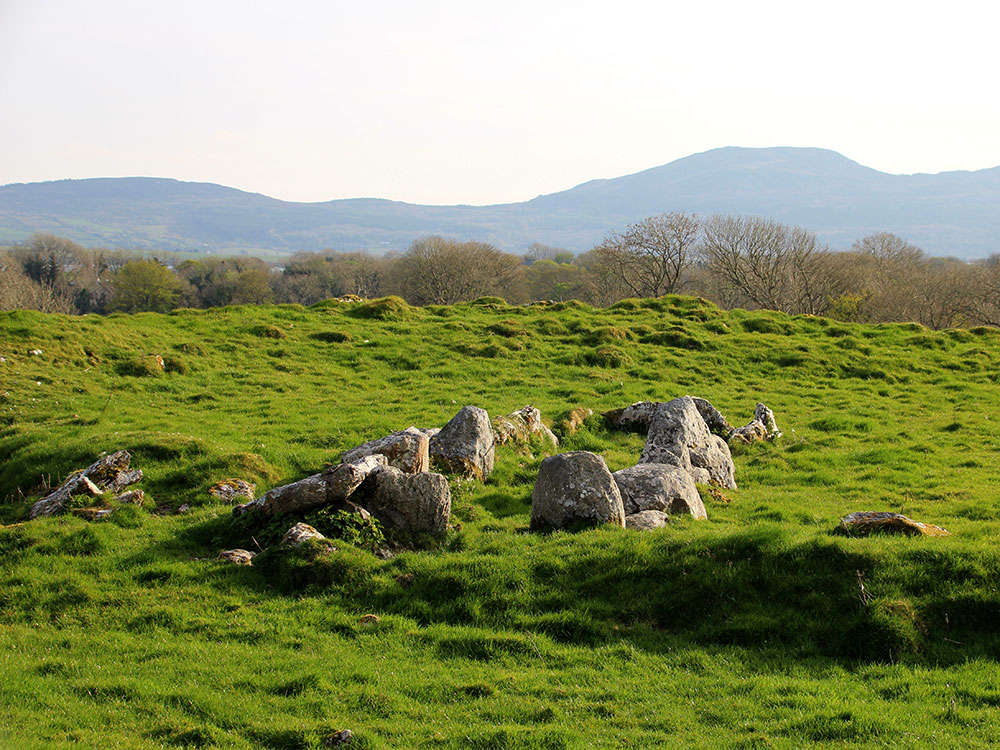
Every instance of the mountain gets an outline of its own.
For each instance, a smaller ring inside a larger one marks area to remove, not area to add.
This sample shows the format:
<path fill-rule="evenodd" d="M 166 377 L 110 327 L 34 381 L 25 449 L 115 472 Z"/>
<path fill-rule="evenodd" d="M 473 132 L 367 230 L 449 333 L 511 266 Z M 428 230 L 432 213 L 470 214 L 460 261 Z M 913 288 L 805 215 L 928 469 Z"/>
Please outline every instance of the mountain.
<path fill-rule="evenodd" d="M 330 248 L 343 250 L 404 248 L 416 237 L 432 234 L 486 241 L 511 251 L 522 251 L 533 241 L 580 251 L 588 250 L 609 231 L 656 213 L 678 210 L 709 214 L 718 212 L 760 215 L 811 229 L 835 248 L 843 249 L 862 236 L 881 229 L 899 234 L 933 254 L 975 258 L 1000 251 L 1000 169 L 896 176 L 865 167 L 833 151 L 813 148 L 745 148 L 725 147 L 690 156 L 642 172 L 613 179 L 592 180 L 568 190 L 517 203 L 487 206 L 429 206 L 377 199 L 355 199 L 299 204 L 217 185 L 146 177 L 85 179 L 0 186 L 0 242 L 19 240 L 36 231 L 52 232 L 90 245 L 167 250 L 190 250 L 225 253 L 242 249 L 281 252 Z"/>

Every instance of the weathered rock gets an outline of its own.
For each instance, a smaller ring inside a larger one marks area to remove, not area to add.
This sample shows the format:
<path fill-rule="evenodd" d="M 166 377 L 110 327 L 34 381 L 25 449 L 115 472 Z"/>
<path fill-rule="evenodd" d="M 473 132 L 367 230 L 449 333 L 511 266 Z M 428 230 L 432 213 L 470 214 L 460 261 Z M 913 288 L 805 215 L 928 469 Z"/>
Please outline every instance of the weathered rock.
<path fill-rule="evenodd" d="M 389 465 L 387 459 L 383 454 L 372 454 L 362 458 L 355 463 L 343 463 L 324 470 L 321 475 L 327 483 L 327 502 L 333 502 L 349 498 L 375 468 Z"/>
<path fill-rule="evenodd" d="M 623 526 L 625 514 L 621 495 L 617 485 L 603 458 L 587 451 L 576 451 L 555 455 L 542 461 L 532 494 L 531 528 L 535 530 L 542 529 L 562 529 L 575 522 L 595 522 Z"/>
<path fill-rule="evenodd" d="M 328 502 L 327 487 L 327 480 L 320 474 L 315 474 L 293 483 L 273 488 L 256 500 L 236 508 L 237 514 L 252 509 L 258 509 L 266 514 L 271 515 L 279 513 L 296 513 L 323 506 Z"/>
<path fill-rule="evenodd" d="M 755 408 L 754 417 L 749 423 L 733 431 L 730 439 L 744 443 L 750 443 L 763 440 L 774 440 L 782 436 L 777 426 L 773 412 L 762 403 L 757 403 Z"/>
<path fill-rule="evenodd" d="M 384 526 L 405 533 L 428 533 L 439 534 L 445 532 L 450 517 L 451 501 L 450 487 L 445 476 L 435 473 L 408 474 L 390 466 L 378 468 L 372 472 L 371 481 L 365 485 L 365 506 Z"/>
<path fill-rule="evenodd" d="M 689 514 L 696 519 L 707 519 L 705 508 L 691 475 L 688 471 L 669 465 L 646 463 L 627 468 L 614 473 L 613 477 L 620 491 L 626 517 L 644 511 L 661 511 L 671 515 Z"/>
<path fill-rule="evenodd" d="M 656 411 L 660 403 L 651 401 L 640 401 L 626 407 L 606 412 L 603 415 L 606 421 L 614 427 L 629 430 L 644 431 L 648 430 Z"/>
<path fill-rule="evenodd" d="M 690 471 L 693 467 L 708 470 L 710 481 L 731 489 L 736 487 L 734 476 L 735 471 L 728 445 L 718 436 L 711 433 L 691 397 L 685 396 L 659 405 L 651 422 L 646 441 L 639 463 L 654 463 L 671 465 Z"/>
<path fill-rule="evenodd" d="M 624 524 L 626 528 L 634 530 L 652 530 L 665 527 L 669 519 L 668 514 L 662 511 L 654 510 L 646 510 L 625 516 Z"/>
<path fill-rule="evenodd" d="M 418 428 L 422 433 L 426 435 L 429 439 L 432 438 L 440 432 L 440 428 Z"/>
<path fill-rule="evenodd" d="M 702 417 L 710 431 L 725 438 L 727 438 L 734 431 L 734 427 L 710 402 L 705 399 L 697 397 L 691 397 L 699 413 Z"/>
<path fill-rule="evenodd" d="M 252 561 L 255 556 L 255 553 L 242 549 L 233 549 L 231 550 L 224 550 L 219 554 L 218 559 L 224 561 L 239 565 L 252 565 Z"/>
<path fill-rule="evenodd" d="M 488 414 L 485 410 L 474 406 L 465 406 L 435 435 L 430 444 L 430 453 L 436 468 L 446 472 L 484 481 L 491 475 L 494 466 L 495 448 L 495 438 Z"/>
<path fill-rule="evenodd" d="M 493 420 L 492 425 L 498 445 L 504 445 L 508 443 L 528 443 L 533 436 L 537 436 L 554 448 L 558 446 L 558 438 L 542 423 L 540 410 L 535 407 L 529 405 L 509 414 L 497 417 Z"/>
<path fill-rule="evenodd" d="M 255 498 L 256 488 L 254 484 L 241 479 L 226 479 L 217 482 L 208 489 L 209 494 L 224 502 L 233 503 L 242 498 L 251 500 Z"/>
<path fill-rule="evenodd" d="M 898 513 L 869 511 L 859 511 L 850 514 L 842 518 L 838 526 L 834 529 L 835 533 L 850 536 L 866 536 L 879 533 L 892 534 L 935 536 L 949 536 L 950 532 L 941 527 L 916 521 Z"/>
<path fill-rule="evenodd" d="M 138 489 L 119 494 L 113 498 L 115 502 L 141 505 L 145 499 L 144 490 Z"/>
<path fill-rule="evenodd" d="M 692 471 L 696 468 L 701 468 L 708 471 L 710 483 L 723 488 L 736 489 L 735 474 L 735 468 L 728 443 L 722 438 L 714 434 L 710 434 L 708 445 L 702 445 L 692 446 L 691 453 Z"/>
<path fill-rule="evenodd" d="M 356 463 L 366 456 L 378 454 L 385 456 L 388 465 L 408 473 L 419 473 L 429 471 L 429 437 L 416 427 L 411 426 L 406 429 L 376 440 L 365 443 L 343 453 L 342 463 Z"/>
<path fill-rule="evenodd" d="M 29 518 L 33 519 L 43 515 L 52 515 L 62 512 L 70 497 L 81 494 L 94 495 L 105 491 L 118 492 L 125 487 L 142 479 L 141 470 L 129 470 L 131 455 L 126 451 L 122 450 L 100 458 L 84 470 L 73 473 L 55 490 L 45 497 L 34 503 L 29 513 Z"/>
<path fill-rule="evenodd" d="M 282 538 L 281 543 L 287 545 L 296 547 L 310 540 L 324 540 L 326 537 L 310 525 L 300 522 L 291 527 Z"/>
<path fill-rule="evenodd" d="M 709 485 L 711 484 L 711 476 L 708 470 L 698 467 L 692 466 L 689 472 L 692 479 L 696 484 Z"/>
<path fill-rule="evenodd" d="M 333 733 L 324 738 L 324 746 L 329 747 L 340 747 L 349 744 L 353 736 L 353 732 L 347 728 Z"/>

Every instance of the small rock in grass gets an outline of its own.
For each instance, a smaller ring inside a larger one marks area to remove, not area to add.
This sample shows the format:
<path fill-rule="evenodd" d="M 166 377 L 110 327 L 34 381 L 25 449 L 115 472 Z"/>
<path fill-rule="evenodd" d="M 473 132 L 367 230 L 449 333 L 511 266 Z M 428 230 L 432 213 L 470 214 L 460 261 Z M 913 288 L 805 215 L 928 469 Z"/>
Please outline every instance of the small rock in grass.
<path fill-rule="evenodd" d="M 239 565 L 252 565 L 252 561 L 256 554 L 244 549 L 234 549 L 221 551 L 217 559 Z"/>
<path fill-rule="evenodd" d="M 145 499 L 144 490 L 138 489 L 119 494 L 113 498 L 115 502 L 141 505 Z"/>
<path fill-rule="evenodd" d="M 866 536 L 877 533 L 932 536 L 949 536 L 950 532 L 941 527 L 916 521 L 901 514 L 891 512 L 859 511 L 850 514 L 842 518 L 838 526 L 834 529 L 835 533 L 850 536 Z"/>
<path fill-rule="evenodd" d="M 324 745 L 327 747 L 340 747 L 349 744 L 353 736 L 352 730 L 346 729 L 334 733 L 328 736 L 324 740 Z"/>
<path fill-rule="evenodd" d="M 208 489 L 208 494 L 224 502 L 232 503 L 241 498 L 245 498 L 249 500 L 253 500 L 255 496 L 256 488 L 254 484 L 241 479 L 226 479 L 217 482 Z"/>
<path fill-rule="evenodd" d="M 296 547 L 309 540 L 324 540 L 326 537 L 310 525 L 300 522 L 291 527 L 282 538 L 281 543 L 290 546 Z"/>
<path fill-rule="evenodd" d="M 635 530 L 652 530 L 665 527 L 669 520 L 669 516 L 665 512 L 654 510 L 645 510 L 625 516 L 625 528 Z"/>
<path fill-rule="evenodd" d="M 73 509 L 72 513 L 77 516 L 85 520 L 92 521 L 101 520 L 110 516 L 113 512 L 113 508 L 101 507 L 83 508 Z"/>

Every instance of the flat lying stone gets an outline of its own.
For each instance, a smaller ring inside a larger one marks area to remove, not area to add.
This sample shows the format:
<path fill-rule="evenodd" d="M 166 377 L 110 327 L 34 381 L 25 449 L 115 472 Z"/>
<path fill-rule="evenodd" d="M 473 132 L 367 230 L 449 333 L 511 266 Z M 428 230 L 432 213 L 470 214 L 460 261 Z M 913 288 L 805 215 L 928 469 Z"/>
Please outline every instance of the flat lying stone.
<path fill-rule="evenodd" d="M 652 530 L 665 527 L 669 520 L 668 514 L 657 510 L 645 510 L 625 516 L 624 522 L 625 528 L 635 530 Z"/>
<path fill-rule="evenodd" d="M 840 534 L 851 536 L 867 536 L 876 533 L 933 536 L 950 536 L 950 532 L 941 527 L 916 521 L 901 514 L 891 512 L 859 511 L 843 517 L 834 531 Z"/>
<path fill-rule="evenodd" d="M 29 518 L 33 519 L 43 515 L 53 515 L 63 511 L 68 500 L 75 495 L 84 495 L 95 496 L 105 491 L 117 493 L 126 487 L 142 479 L 143 473 L 139 470 L 129 470 L 131 455 L 126 451 L 122 450 L 100 458 L 85 469 L 73 473 L 55 490 L 45 497 L 35 502 L 29 512 Z"/>
<path fill-rule="evenodd" d="M 214 497 L 224 502 L 231 503 L 235 502 L 239 499 L 253 500 L 255 496 L 256 490 L 255 485 L 242 479 L 226 479 L 217 482 L 209 488 L 208 493 Z"/>

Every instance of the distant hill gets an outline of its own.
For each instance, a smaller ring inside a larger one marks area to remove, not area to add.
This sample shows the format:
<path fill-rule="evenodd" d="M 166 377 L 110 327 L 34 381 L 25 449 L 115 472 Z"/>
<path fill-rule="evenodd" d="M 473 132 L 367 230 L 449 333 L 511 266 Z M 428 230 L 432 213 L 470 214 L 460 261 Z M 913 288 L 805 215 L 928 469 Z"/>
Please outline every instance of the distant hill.
<path fill-rule="evenodd" d="M 579 251 L 588 250 L 609 231 L 649 215 L 676 210 L 707 214 L 719 212 L 761 215 L 812 229 L 835 248 L 845 248 L 869 232 L 885 230 L 901 235 L 933 254 L 973 258 L 1000 252 L 1000 169 L 893 176 L 861 165 L 833 151 L 811 148 L 729 148 L 700 153 L 631 175 L 587 182 L 571 189 L 519 203 L 487 206 L 427 206 L 377 199 L 354 199 L 315 203 L 288 202 L 209 183 L 192 183 L 160 178 L 102 178 L 0 186 L 0 242 L 20 240 L 36 231 L 54 232 L 86 244 L 146 249 L 230 252 L 242 249 L 283 252 L 323 249 L 403 249 L 416 237 L 432 234 L 487 241 L 511 251 L 521 251 L 535 241 Z"/>

